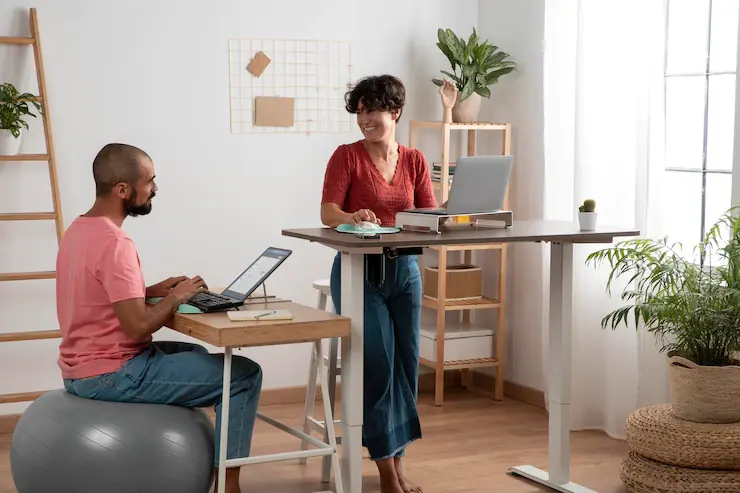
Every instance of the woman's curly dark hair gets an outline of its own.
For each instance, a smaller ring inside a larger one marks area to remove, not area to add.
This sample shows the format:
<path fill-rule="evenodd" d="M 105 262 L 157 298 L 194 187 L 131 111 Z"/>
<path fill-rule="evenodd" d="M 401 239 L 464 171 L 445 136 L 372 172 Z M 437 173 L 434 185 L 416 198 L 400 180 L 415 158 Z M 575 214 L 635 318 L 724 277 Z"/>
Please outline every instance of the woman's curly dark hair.
<path fill-rule="evenodd" d="M 399 121 L 405 104 L 405 88 L 402 82 L 396 77 L 389 75 L 379 75 L 366 77 L 358 81 L 356 85 L 349 91 L 345 95 L 345 107 L 348 112 L 354 114 L 358 113 L 360 101 L 366 109 L 385 111 L 399 110 L 399 118 L 395 121 Z"/>

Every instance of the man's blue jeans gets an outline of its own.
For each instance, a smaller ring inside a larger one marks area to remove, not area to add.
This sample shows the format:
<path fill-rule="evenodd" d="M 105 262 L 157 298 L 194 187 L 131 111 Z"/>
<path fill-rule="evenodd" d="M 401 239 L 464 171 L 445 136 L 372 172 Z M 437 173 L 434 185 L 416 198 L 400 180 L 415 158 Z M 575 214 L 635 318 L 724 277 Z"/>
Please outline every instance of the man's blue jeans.
<path fill-rule="evenodd" d="M 144 352 L 127 361 L 118 371 L 93 377 L 63 381 L 66 389 L 71 394 L 86 398 L 107 401 L 164 404 L 195 408 L 215 406 L 216 416 L 215 451 L 215 466 L 218 468 L 223 376 L 223 354 L 210 354 L 204 347 L 187 342 L 152 342 Z M 249 457 L 252 436 L 261 389 L 262 375 L 260 365 L 246 358 L 234 356 L 232 360 L 231 393 L 227 450 L 227 459 Z"/>

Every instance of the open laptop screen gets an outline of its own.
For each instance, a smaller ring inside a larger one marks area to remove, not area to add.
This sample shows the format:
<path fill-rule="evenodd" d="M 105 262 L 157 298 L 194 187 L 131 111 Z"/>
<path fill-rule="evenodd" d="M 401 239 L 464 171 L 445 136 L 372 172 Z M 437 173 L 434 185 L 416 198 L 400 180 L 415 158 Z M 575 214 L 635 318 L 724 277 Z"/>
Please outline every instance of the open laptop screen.
<path fill-rule="evenodd" d="M 291 255 L 292 251 L 273 247 L 269 247 L 261 255 L 224 290 L 223 295 L 243 301 L 269 277 L 285 259 Z"/>

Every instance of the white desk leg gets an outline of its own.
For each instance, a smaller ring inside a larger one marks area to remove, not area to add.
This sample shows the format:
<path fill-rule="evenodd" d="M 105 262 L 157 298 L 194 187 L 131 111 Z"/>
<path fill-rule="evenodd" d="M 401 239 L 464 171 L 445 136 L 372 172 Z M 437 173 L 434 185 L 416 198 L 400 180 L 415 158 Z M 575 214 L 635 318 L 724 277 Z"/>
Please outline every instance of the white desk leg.
<path fill-rule="evenodd" d="M 216 493 L 225 493 L 226 469 L 228 431 L 230 400 L 231 374 L 232 362 L 232 348 L 226 346 L 224 356 L 224 369 L 223 376 L 222 399 L 221 425 L 220 430 L 219 458 L 218 479 L 218 489 Z"/>
<path fill-rule="evenodd" d="M 527 465 L 514 467 L 509 471 L 515 475 L 521 476 L 560 492 L 571 493 L 597 493 L 592 490 L 571 482 L 569 478 L 570 462 L 570 435 L 571 361 L 573 243 L 551 243 L 550 277 L 548 402 L 549 408 L 549 472 Z"/>
<path fill-rule="evenodd" d="M 341 345 L 342 357 L 342 396 L 341 400 L 343 429 L 341 462 L 344 493 L 362 493 L 362 436 L 363 414 L 363 358 L 364 346 L 363 342 L 364 318 L 364 254 L 353 254 L 341 253 L 341 314 L 352 319 L 350 336 L 343 338 Z"/>

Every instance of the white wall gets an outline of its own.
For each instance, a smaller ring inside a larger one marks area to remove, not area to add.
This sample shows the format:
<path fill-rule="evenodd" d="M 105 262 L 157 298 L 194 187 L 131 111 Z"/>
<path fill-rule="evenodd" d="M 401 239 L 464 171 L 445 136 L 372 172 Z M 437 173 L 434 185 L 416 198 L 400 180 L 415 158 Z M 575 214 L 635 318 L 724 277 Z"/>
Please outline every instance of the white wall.
<path fill-rule="evenodd" d="M 491 98 L 483 103 L 480 120 L 506 122 L 512 125 L 512 153 L 515 157 L 510 187 L 510 204 L 515 220 L 542 219 L 544 203 L 543 78 L 543 52 L 545 0 L 480 0 L 478 30 L 480 36 L 511 55 L 510 59 L 519 65 L 518 70 L 500 79 L 499 83 L 491 87 Z M 542 348 L 542 258 L 543 246 L 539 244 L 513 244 L 509 246 L 506 358 L 505 379 L 542 390 L 541 352 Z M 478 152 L 494 152 L 498 151 L 484 146 Z M 483 144 L 483 135 L 478 140 Z"/>
<path fill-rule="evenodd" d="M 99 2 L 92 0 L 4 1 L 0 7 L 0 34 L 27 35 L 27 13 L 30 6 L 38 10 L 65 222 L 86 211 L 95 199 L 90 163 L 102 144 L 115 141 L 139 145 L 154 158 L 160 190 L 151 215 L 127 220 L 124 227 L 136 240 L 148 283 L 177 274 L 201 275 L 213 286 L 223 286 L 268 245 L 294 248 L 294 255 L 271 278 L 267 288 L 277 295 L 310 305 L 316 303 L 311 281 L 329 276 L 332 250 L 281 236 L 281 228 L 319 226 L 319 203 L 325 162 L 337 145 L 359 138 L 359 133 L 331 135 L 230 135 L 229 124 L 227 38 L 234 37 L 353 40 L 353 77 L 385 72 L 399 76 L 407 85 L 408 101 L 398 139 L 406 144 L 409 119 L 439 119 L 440 109 L 436 87 L 429 82 L 447 62 L 435 45 L 438 26 L 468 33 L 478 22 L 477 0 L 332 0 L 255 2 L 229 1 L 210 2 L 156 1 Z M 3 344 L 0 348 L 0 393 L 58 388 L 61 384 L 56 362 L 58 340 Z M 52 281 L 0 283 L 0 332 L 57 328 Z M 56 247 L 52 222 L 46 223 L 0 223 L 0 271 L 53 270 Z M 43 163 L 0 163 L 0 212 L 50 210 L 48 180 Z M 265 371 L 265 388 L 305 385 L 309 351 L 307 344 L 281 347 L 249 349 L 242 352 L 261 363 Z M 21 90 L 36 92 L 30 48 L 13 46 L 0 49 L 0 79 L 17 84 Z M 42 152 L 40 127 L 34 124 L 21 152 Z M 0 406 L 0 413 L 20 412 L 27 404 Z M 156 337 L 174 337 L 172 332 L 164 329 Z"/>

